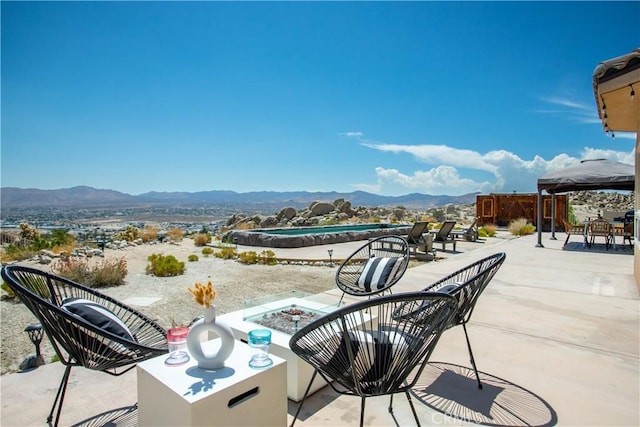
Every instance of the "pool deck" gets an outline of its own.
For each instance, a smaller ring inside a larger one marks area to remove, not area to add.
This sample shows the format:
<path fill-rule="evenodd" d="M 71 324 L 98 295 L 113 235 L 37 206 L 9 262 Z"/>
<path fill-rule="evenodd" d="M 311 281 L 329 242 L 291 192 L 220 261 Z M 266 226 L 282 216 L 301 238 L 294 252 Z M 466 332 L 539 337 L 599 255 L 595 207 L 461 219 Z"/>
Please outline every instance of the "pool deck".
<path fill-rule="evenodd" d="M 640 426 L 640 298 L 632 273 L 633 258 L 628 249 L 612 251 L 562 250 L 563 235 L 552 241 L 543 233 L 544 248 L 536 247 L 537 236 L 483 240 L 478 242 L 458 242 L 458 252 L 438 252 L 441 259 L 410 268 L 394 289 L 395 293 L 420 289 L 441 277 L 494 252 L 506 252 L 506 260 L 480 299 L 468 328 L 477 364 L 486 387 L 479 391 L 469 368 L 468 356 L 462 327 L 445 332 L 413 392 L 413 402 L 423 425 L 553 426 Z M 98 426 L 102 425 L 137 426 L 136 370 L 117 378 L 84 369 L 73 369 L 60 425 Z M 2 405 L 0 426 L 43 425 L 63 370 L 59 363 L 45 365 L 29 372 L 5 375 L 0 378 Z M 307 400 L 296 426 L 350 426 L 358 423 L 360 398 L 338 395 L 326 386 Z M 367 398 L 365 421 L 366 426 L 416 425 L 404 396 L 394 398 L 394 418 L 387 411 L 388 397 Z M 327 249 L 332 249 L 334 259 L 346 257 L 363 243 L 352 242 L 324 247 L 274 250 L 279 258 L 326 259 Z M 292 420 L 298 405 L 289 400 L 288 421 Z M 336 290 L 328 292 L 339 297 Z"/>

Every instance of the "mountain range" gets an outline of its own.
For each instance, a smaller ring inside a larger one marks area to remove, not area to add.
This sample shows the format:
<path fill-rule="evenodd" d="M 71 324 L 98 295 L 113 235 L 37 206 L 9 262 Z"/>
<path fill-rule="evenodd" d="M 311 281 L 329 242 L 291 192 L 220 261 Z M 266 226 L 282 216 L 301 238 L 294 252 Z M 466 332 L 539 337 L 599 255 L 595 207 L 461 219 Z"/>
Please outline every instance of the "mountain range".
<path fill-rule="evenodd" d="M 386 196 L 360 191 L 346 193 L 334 192 L 289 191 L 285 192 L 269 191 L 262 191 L 239 193 L 234 191 L 220 190 L 193 192 L 158 192 L 154 191 L 134 196 L 113 190 L 99 189 L 86 186 L 77 186 L 71 188 L 50 190 L 4 187 L 0 188 L 0 205 L 3 209 L 18 208 L 114 208 L 196 206 L 214 205 L 229 207 L 233 206 L 252 207 L 256 209 L 277 209 L 287 206 L 298 208 L 308 207 L 313 201 L 323 201 L 332 202 L 341 198 L 348 201 L 354 206 L 403 206 L 413 209 L 422 209 L 443 206 L 449 204 L 461 205 L 475 202 L 478 192 L 459 196 L 435 195 L 413 193 L 401 196 Z"/>

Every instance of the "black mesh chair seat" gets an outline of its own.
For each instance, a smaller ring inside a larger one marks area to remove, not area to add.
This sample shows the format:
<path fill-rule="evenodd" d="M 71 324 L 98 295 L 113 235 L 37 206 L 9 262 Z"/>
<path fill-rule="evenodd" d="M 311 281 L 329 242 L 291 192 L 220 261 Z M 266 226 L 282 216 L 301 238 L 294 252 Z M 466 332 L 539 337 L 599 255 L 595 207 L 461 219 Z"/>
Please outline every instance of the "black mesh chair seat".
<path fill-rule="evenodd" d="M 2 269 L 1 276 L 20 300 L 35 316 L 42 325 L 60 361 L 66 368 L 49 416 L 46 422 L 51 423 L 55 412 L 55 425 L 58 424 L 71 368 L 75 366 L 79 366 L 117 376 L 121 375 L 133 368 L 139 362 L 168 352 L 166 333 L 162 327 L 144 315 L 108 296 L 67 279 L 38 269 L 16 265 L 10 265 Z M 75 299 L 79 302 L 88 302 L 92 305 L 98 304 L 115 315 L 127 329 L 127 333 L 122 335 L 105 327 L 101 327 L 70 311 L 64 303 Z"/>
<path fill-rule="evenodd" d="M 391 292 L 390 288 L 399 281 L 407 269 L 409 258 L 409 244 L 405 238 L 398 236 L 385 236 L 372 239 L 349 256 L 339 267 L 335 276 L 336 285 L 343 293 L 339 303 L 340 304 L 345 294 L 356 296 L 369 296 Z"/>
<path fill-rule="evenodd" d="M 307 325 L 292 336 L 289 345 L 295 354 L 315 368 L 314 372 L 291 425 L 296 421 L 317 373 L 338 393 L 361 397 L 360 426 L 364 422 L 365 398 L 373 396 L 390 395 L 389 412 L 392 412 L 393 394 L 405 393 L 417 423 L 420 424 L 409 393 L 424 367 L 423 361 L 428 359 L 440 337 L 456 312 L 457 303 L 454 297 L 440 293 L 410 292 L 373 298 L 343 307 Z M 405 308 L 410 314 L 398 315 L 399 308 Z M 407 380 L 412 372 L 417 373 Z"/>

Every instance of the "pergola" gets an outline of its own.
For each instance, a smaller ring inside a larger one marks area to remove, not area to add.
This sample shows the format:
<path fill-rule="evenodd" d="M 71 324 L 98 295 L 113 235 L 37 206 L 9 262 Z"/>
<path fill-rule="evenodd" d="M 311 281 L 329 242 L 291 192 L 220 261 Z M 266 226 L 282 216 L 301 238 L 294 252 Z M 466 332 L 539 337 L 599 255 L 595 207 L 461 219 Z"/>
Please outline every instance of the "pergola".
<path fill-rule="evenodd" d="M 544 175 L 538 179 L 538 213 L 537 223 L 542 224 L 542 190 L 552 195 L 551 206 L 551 211 L 555 212 L 555 194 L 574 191 L 607 189 L 614 190 L 624 190 L 633 191 L 635 186 L 635 170 L 633 165 L 603 159 L 583 160 L 578 164 Z M 538 227 L 538 239 L 537 246 L 542 247 L 542 227 Z M 555 238 L 555 215 L 552 215 L 551 229 L 553 238 Z"/>

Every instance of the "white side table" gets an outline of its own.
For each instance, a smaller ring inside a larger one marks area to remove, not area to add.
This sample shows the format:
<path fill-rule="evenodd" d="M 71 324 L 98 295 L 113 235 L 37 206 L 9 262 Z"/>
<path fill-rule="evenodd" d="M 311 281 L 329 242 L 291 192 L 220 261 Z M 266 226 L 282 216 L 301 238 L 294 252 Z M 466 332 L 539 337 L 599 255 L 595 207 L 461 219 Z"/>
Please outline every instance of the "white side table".
<path fill-rule="evenodd" d="M 171 367 L 163 364 L 168 355 L 163 355 L 137 364 L 138 418 L 138 426 L 284 426 L 287 421 L 287 382 L 286 361 L 274 355 L 270 356 L 274 362 L 272 366 L 260 370 L 249 368 L 248 363 L 251 356 L 251 348 L 242 342 L 236 341 L 233 352 L 225 364 L 225 368 L 217 370 L 204 370 L 197 367 L 197 363 L 193 358 L 184 365 Z M 207 346 L 215 349 L 218 339 L 202 344 L 206 352 Z"/>

